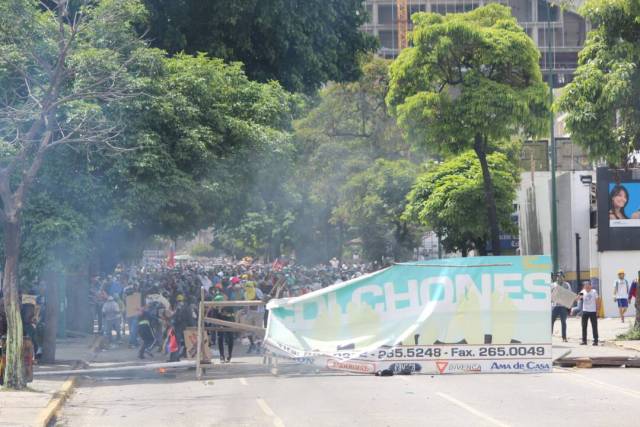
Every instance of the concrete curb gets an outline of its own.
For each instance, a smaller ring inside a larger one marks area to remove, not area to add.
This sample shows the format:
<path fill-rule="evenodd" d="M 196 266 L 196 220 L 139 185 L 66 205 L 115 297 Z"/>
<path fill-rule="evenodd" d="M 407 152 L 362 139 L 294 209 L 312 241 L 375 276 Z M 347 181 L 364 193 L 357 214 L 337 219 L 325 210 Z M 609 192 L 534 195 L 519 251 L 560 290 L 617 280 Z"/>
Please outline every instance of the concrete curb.
<path fill-rule="evenodd" d="M 62 407 L 66 400 L 74 390 L 78 377 L 72 376 L 65 381 L 60 389 L 53 396 L 44 410 L 39 415 L 36 423 L 36 427 L 47 427 L 48 425 L 56 414 Z"/>

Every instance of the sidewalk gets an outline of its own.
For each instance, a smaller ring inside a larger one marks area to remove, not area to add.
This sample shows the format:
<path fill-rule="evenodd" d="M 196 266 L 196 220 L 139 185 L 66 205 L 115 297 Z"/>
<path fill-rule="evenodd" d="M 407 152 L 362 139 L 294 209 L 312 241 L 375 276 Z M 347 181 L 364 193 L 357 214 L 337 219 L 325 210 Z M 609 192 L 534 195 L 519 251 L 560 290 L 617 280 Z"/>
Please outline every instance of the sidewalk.
<path fill-rule="evenodd" d="M 36 380 L 29 384 L 29 391 L 16 392 L 8 391 L 0 391 L 0 426 L 15 427 L 30 427 L 43 425 L 38 421 L 47 408 L 52 399 L 65 383 L 65 378 L 56 379 Z"/>
<path fill-rule="evenodd" d="M 48 420 L 50 413 L 54 412 L 56 406 L 64 400 L 65 394 L 71 391 L 73 384 L 67 377 L 51 377 L 39 378 L 34 375 L 34 381 L 28 384 L 28 390 L 16 392 L 10 391 L 0 391 L 0 427 L 24 427 L 43 426 Z M 44 371 L 73 369 L 78 364 L 79 360 L 91 359 L 91 345 L 93 341 L 93 335 L 81 338 L 58 340 L 56 353 L 57 363 L 53 365 L 39 366 L 34 366 L 34 374 Z"/>
<path fill-rule="evenodd" d="M 587 330 L 587 336 L 589 345 L 585 346 L 580 345 L 582 335 L 581 328 L 581 318 L 567 318 L 567 333 L 568 343 L 563 343 L 561 337 L 561 327 L 559 319 L 555 322 L 553 335 L 554 357 L 559 356 L 563 351 L 571 350 L 569 357 L 600 357 L 617 356 L 640 357 L 640 341 L 614 341 L 617 335 L 627 332 L 632 324 L 633 319 L 627 319 L 625 323 L 622 323 L 619 318 L 610 318 L 598 319 L 598 328 L 600 345 L 597 348 L 592 346 L 591 324 L 589 324 Z"/>

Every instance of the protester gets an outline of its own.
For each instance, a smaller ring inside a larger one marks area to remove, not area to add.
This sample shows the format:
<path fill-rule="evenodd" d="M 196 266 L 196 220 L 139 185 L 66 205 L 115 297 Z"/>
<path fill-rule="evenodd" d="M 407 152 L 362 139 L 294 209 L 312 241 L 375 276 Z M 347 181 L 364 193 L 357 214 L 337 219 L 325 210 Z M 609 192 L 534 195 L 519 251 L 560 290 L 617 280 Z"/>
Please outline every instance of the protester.
<path fill-rule="evenodd" d="M 582 323 L 582 340 L 581 345 L 587 345 L 587 322 L 591 322 L 593 341 L 594 346 L 598 346 L 598 329 L 597 320 L 598 298 L 598 293 L 592 286 L 590 281 L 585 281 L 583 284 L 583 289 L 578 297 L 582 300 L 583 304 Z"/>
<path fill-rule="evenodd" d="M 32 343 L 34 354 L 38 360 L 42 354 L 42 349 L 41 344 L 37 335 L 36 328 L 35 306 L 32 304 L 22 304 L 21 310 L 21 314 L 23 331 L 23 336 L 30 338 Z"/>
<path fill-rule="evenodd" d="M 137 327 L 138 329 L 138 313 L 135 313 L 130 316 L 125 316 L 125 322 L 128 326 L 129 332 L 129 337 L 128 344 L 129 348 L 135 348 L 138 344 L 137 340 L 138 336 Z M 127 306 L 128 297 L 136 293 L 137 289 L 135 284 L 132 283 L 125 287 L 123 292 L 125 305 L 124 306 L 123 314 L 128 313 L 131 308 Z"/>
<path fill-rule="evenodd" d="M 625 322 L 624 315 L 628 308 L 628 302 L 630 287 L 628 282 L 625 278 L 625 273 L 622 269 L 618 271 L 618 277 L 614 284 L 613 296 L 618 306 L 621 322 Z"/>
<path fill-rule="evenodd" d="M 255 306 L 250 306 L 243 310 L 244 317 L 242 322 L 251 326 L 263 327 L 264 315 L 262 311 L 258 310 L 259 307 Z M 252 281 L 247 281 L 245 284 L 245 295 L 244 299 L 247 301 L 261 301 L 263 297 L 262 292 L 259 288 L 256 287 L 256 283 Z M 260 343 L 257 343 L 258 337 L 255 333 L 249 333 L 247 337 L 249 338 L 250 345 L 247 351 L 248 354 L 254 351 L 259 354 L 260 348 Z"/>
<path fill-rule="evenodd" d="M 205 300 L 260 300 L 266 302 L 273 298 L 301 295 L 321 288 L 371 272 L 379 268 L 377 264 L 346 265 L 335 262 L 331 265 L 320 265 L 313 267 L 298 266 L 283 259 L 278 260 L 272 264 L 260 264 L 244 258 L 241 262 L 177 262 L 173 268 L 157 263 L 147 264 L 137 267 L 124 268 L 119 266 L 112 274 L 95 277 L 92 281 L 90 301 L 97 313 L 92 320 L 92 326 L 97 321 L 100 331 L 111 339 L 112 331 L 116 330 L 119 340 L 128 325 L 129 347 L 138 346 L 138 356 L 147 354 L 155 346 L 160 351 L 171 354 L 170 360 L 177 360 L 186 354 L 185 329 L 196 325 L 198 304 L 201 290 L 205 290 Z M 268 312 L 262 305 L 244 309 L 228 308 L 212 311 L 205 316 L 233 322 L 240 322 L 259 327 L 266 327 Z M 236 334 L 230 330 L 211 334 L 211 344 L 218 342 L 221 359 L 226 362 L 231 360 Z M 124 302 L 132 292 L 139 292 L 144 310 L 145 331 L 140 330 L 141 315 L 127 317 Z M 259 334 L 247 334 L 249 352 L 260 352 L 261 346 Z M 169 345 L 172 340 L 178 345 L 180 351 L 169 351 Z M 142 343 L 135 343 L 140 336 Z M 107 311 L 110 317 L 107 323 Z"/>
<path fill-rule="evenodd" d="M 176 307 L 172 322 L 180 350 L 180 354 L 182 357 L 186 356 L 186 344 L 184 340 L 184 332 L 187 327 L 192 326 L 193 312 L 190 306 L 186 304 L 184 295 L 181 294 L 176 297 Z"/>
<path fill-rule="evenodd" d="M 115 300 L 113 296 L 109 296 L 102 309 L 104 326 L 104 334 L 108 339 L 108 343 L 110 344 L 112 340 L 112 333 L 114 329 L 117 334 L 117 339 L 119 342 L 121 338 L 120 331 L 120 325 L 121 313 L 120 308 L 118 304 Z"/>
<path fill-rule="evenodd" d="M 95 323 L 97 319 L 98 333 L 102 332 L 103 328 L 102 309 L 103 305 L 107 298 L 106 292 L 104 291 L 99 277 L 95 275 L 91 280 L 89 292 L 89 303 L 91 308 L 92 317 L 90 326 L 93 333 L 95 329 Z"/>
<path fill-rule="evenodd" d="M 180 345 L 174 327 L 170 326 L 167 331 L 166 348 L 170 356 L 168 362 L 176 362 L 180 361 Z"/>
<path fill-rule="evenodd" d="M 155 341 L 153 332 L 151 327 L 150 314 L 146 311 L 144 309 L 138 318 L 138 333 L 142 341 L 138 354 L 139 359 L 144 359 L 146 353 L 151 357 L 153 357 L 151 350 L 153 347 Z"/>
<path fill-rule="evenodd" d="M 562 338 L 563 342 L 567 342 L 567 318 L 568 310 L 566 307 L 555 302 L 552 302 L 552 313 L 551 326 L 552 334 L 556 319 L 560 317 L 561 324 L 561 328 Z M 555 275 L 555 280 L 552 285 L 552 289 L 559 286 L 571 291 L 570 284 L 564 280 L 564 273 L 561 271 Z"/>
<path fill-rule="evenodd" d="M 223 363 L 229 363 L 232 357 L 234 342 L 234 333 L 231 331 L 217 331 L 218 345 L 220 360 Z M 232 310 L 230 307 L 225 307 L 214 311 L 214 318 L 221 320 L 232 322 L 236 320 Z M 224 299 L 223 295 L 219 295 L 214 298 L 214 301 L 223 301 Z M 226 344 L 228 352 L 225 358 L 225 344 Z"/>

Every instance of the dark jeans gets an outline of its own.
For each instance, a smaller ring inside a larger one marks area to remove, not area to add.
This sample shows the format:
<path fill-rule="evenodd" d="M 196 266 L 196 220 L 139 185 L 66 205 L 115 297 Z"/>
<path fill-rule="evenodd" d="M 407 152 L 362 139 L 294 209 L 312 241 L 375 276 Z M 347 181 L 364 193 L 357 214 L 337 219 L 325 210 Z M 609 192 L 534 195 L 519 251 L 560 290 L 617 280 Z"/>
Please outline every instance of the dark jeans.
<path fill-rule="evenodd" d="M 234 340 L 234 332 L 225 332 L 217 331 L 218 339 L 218 347 L 221 359 L 224 359 L 224 343 L 226 342 L 228 349 L 228 354 L 227 359 L 231 359 L 232 355 Z"/>
<path fill-rule="evenodd" d="M 566 335 L 567 325 L 566 321 L 567 319 L 567 309 L 563 306 L 556 306 L 552 308 L 552 324 L 551 329 L 553 333 L 553 328 L 556 320 L 559 316 L 561 322 L 561 326 L 562 338 L 566 340 L 567 334 Z"/>
<path fill-rule="evenodd" d="M 598 333 L 597 320 L 597 316 L 596 312 L 589 312 L 583 311 L 582 318 L 582 342 L 585 343 L 587 342 L 587 324 L 590 319 L 591 322 L 593 339 L 594 343 L 598 343 Z"/>
<path fill-rule="evenodd" d="M 154 343 L 154 337 L 151 329 L 148 324 L 144 324 L 139 327 L 138 331 L 142 340 L 138 355 L 140 359 L 144 357 L 145 352 L 150 354 L 150 351 Z"/>

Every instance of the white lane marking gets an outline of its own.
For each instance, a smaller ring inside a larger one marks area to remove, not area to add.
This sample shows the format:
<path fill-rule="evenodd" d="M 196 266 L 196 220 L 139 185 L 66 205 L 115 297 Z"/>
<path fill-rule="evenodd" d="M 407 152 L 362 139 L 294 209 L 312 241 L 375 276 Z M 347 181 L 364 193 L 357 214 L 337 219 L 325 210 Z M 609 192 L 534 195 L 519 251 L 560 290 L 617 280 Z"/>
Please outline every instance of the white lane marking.
<path fill-rule="evenodd" d="M 241 377 L 240 379 L 239 377 L 239 382 L 243 385 L 245 386 L 249 384 L 247 383 L 246 379 Z"/>
<path fill-rule="evenodd" d="M 450 402 L 471 413 L 479 418 L 484 420 L 493 425 L 503 427 L 508 427 L 509 425 L 495 419 L 488 415 L 483 413 L 472 407 L 458 400 L 447 394 L 441 392 L 437 392 L 436 394 L 446 400 Z"/>
<path fill-rule="evenodd" d="M 578 378 L 582 381 L 597 387 L 603 388 L 618 392 L 637 399 L 640 399 L 640 392 L 635 390 L 611 384 L 601 381 L 583 376 L 583 375 L 572 372 L 569 372 L 568 378 Z"/>
<path fill-rule="evenodd" d="M 264 399 L 260 398 L 255 399 L 262 410 L 267 416 L 273 417 L 276 415 L 273 411 L 268 405 Z"/>
<path fill-rule="evenodd" d="M 397 376 L 397 377 L 406 382 L 410 381 L 409 380 L 408 376 L 400 375 Z"/>
<path fill-rule="evenodd" d="M 282 420 L 278 417 L 276 415 L 264 399 L 260 398 L 257 398 L 256 401 L 258 405 L 261 409 L 267 416 L 271 417 L 274 425 L 274 427 L 284 427 L 284 424 Z"/>

